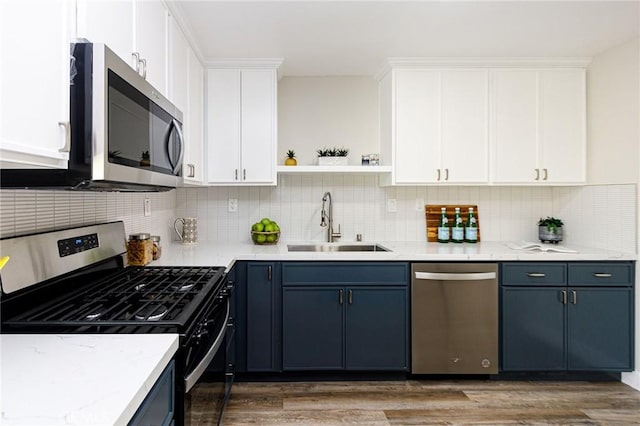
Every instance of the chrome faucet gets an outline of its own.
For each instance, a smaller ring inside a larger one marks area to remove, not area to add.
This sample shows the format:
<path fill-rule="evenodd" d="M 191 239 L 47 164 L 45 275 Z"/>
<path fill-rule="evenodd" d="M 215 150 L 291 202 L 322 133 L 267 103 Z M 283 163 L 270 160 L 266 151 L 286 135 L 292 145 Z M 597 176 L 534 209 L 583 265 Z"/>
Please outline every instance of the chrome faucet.
<path fill-rule="evenodd" d="M 323 201 L 321 215 L 321 220 L 320 227 L 327 227 L 328 224 L 327 235 L 327 242 L 333 242 L 335 238 L 341 238 L 340 225 L 338 225 L 338 232 L 333 232 L 333 221 L 332 200 L 330 192 L 326 192 L 321 200 Z M 328 215 L 325 209 L 325 205 L 328 201 Z"/>

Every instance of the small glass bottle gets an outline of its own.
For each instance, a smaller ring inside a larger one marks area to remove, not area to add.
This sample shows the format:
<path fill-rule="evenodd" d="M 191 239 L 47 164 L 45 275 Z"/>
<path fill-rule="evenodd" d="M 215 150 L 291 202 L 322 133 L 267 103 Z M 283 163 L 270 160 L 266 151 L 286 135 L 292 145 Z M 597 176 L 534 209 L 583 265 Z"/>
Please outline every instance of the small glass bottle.
<path fill-rule="evenodd" d="M 153 260 L 153 243 L 150 238 L 150 234 L 146 233 L 129 234 L 129 239 L 127 243 L 127 256 L 128 264 L 134 266 L 145 266 Z"/>
<path fill-rule="evenodd" d="M 152 256 L 153 260 L 158 260 L 161 256 L 162 250 L 161 241 L 161 237 L 159 236 L 151 236 L 150 238 L 153 244 Z"/>
<path fill-rule="evenodd" d="M 448 219 L 446 213 L 446 208 L 442 206 L 441 210 L 441 214 L 438 229 L 438 242 L 443 243 L 449 243 L 450 232 L 448 224 Z"/>
<path fill-rule="evenodd" d="M 455 207 L 454 222 L 451 231 L 451 236 L 452 242 L 456 243 L 460 243 L 464 242 L 464 227 L 462 218 L 460 215 L 460 207 Z"/>
<path fill-rule="evenodd" d="M 478 229 L 476 220 L 474 216 L 474 211 L 473 207 L 469 207 L 468 214 L 468 218 L 465 230 L 465 241 L 469 243 L 477 243 L 478 237 Z"/>

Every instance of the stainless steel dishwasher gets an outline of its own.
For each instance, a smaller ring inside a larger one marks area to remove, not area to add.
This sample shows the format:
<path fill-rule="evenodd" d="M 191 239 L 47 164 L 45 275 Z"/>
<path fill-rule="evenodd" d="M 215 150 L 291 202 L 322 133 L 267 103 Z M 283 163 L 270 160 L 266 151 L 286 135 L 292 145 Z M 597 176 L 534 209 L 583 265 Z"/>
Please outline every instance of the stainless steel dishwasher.
<path fill-rule="evenodd" d="M 498 266 L 494 263 L 426 263 L 412 265 L 411 309 L 412 325 L 412 374 L 496 374 L 498 370 L 498 283 L 497 276 Z"/>

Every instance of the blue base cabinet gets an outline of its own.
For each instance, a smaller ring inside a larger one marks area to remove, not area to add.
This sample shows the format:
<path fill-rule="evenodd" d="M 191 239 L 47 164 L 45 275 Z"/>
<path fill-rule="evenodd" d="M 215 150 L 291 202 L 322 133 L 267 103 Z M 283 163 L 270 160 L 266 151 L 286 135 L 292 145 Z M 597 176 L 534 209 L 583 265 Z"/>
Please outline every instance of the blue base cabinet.
<path fill-rule="evenodd" d="M 356 262 L 288 262 L 282 264 L 283 294 L 282 353 L 283 371 L 315 370 L 408 371 L 408 264 L 389 262 L 361 263 Z"/>
<path fill-rule="evenodd" d="M 581 262 L 525 263 L 501 264 L 501 321 L 502 371 L 632 371 L 634 366 L 634 291 L 634 262 Z"/>

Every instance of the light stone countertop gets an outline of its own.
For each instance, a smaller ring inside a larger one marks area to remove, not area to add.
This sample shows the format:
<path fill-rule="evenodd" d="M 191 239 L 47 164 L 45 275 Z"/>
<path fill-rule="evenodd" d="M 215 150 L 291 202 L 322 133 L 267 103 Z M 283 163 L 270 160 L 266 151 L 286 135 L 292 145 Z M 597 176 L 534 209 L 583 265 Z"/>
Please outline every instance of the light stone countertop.
<path fill-rule="evenodd" d="M 154 334 L 120 335 L 102 334 L 44 335 L 34 334 L 22 335 L 2 334 L 0 338 L 1 375 L 0 402 L 1 414 L 0 425 L 127 425 L 175 353 L 178 348 L 178 334 Z"/>
<path fill-rule="evenodd" d="M 243 260 L 258 261 L 435 261 L 591 261 L 636 260 L 637 256 L 634 254 L 570 245 L 565 246 L 577 251 L 577 253 L 564 253 L 516 250 L 510 249 L 505 242 L 484 242 L 476 244 L 463 243 L 459 244 L 450 243 L 444 244 L 420 242 L 376 242 L 393 251 L 387 252 L 288 252 L 286 244 L 305 244 L 310 242 L 281 241 L 275 245 L 255 245 L 250 242 L 232 243 L 203 241 L 191 246 L 183 245 L 178 242 L 164 243 L 161 259 L 151 262 L 150 266 L 224 266 L 231 269 L 235 261 Z M 335 243 L 338 244 L 372 244 L 372 242 L 352 243 Z"/>

